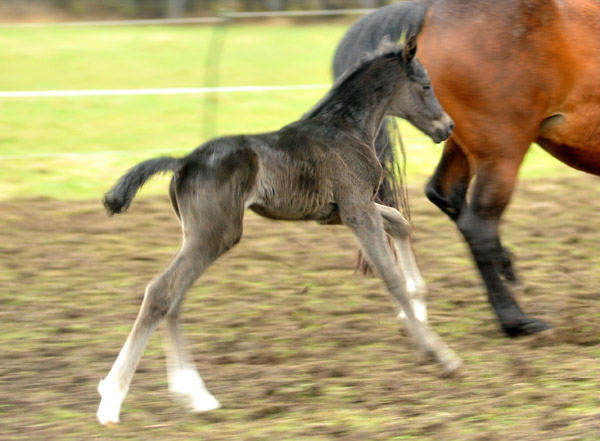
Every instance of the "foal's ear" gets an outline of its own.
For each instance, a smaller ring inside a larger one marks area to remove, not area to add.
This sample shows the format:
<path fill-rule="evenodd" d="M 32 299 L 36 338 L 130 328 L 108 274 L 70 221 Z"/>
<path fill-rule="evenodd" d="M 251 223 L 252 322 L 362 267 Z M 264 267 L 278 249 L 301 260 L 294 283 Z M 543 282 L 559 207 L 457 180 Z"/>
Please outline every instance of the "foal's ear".
<path fill-rule="evenodd" d="M 403 54 L 403 58 L 406 63 L 410 62 L 415 56 L 417 48 L 417 40 L 415 34 L 407 39 L 404 45 Z"/>

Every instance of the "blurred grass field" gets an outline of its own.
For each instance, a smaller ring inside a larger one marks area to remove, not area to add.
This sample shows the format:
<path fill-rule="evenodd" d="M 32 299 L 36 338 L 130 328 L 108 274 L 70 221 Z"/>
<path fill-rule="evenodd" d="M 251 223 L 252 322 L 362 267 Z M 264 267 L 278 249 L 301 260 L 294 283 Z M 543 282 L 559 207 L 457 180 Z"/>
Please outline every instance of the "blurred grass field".
<path fill-rule="evenodd" d="M 245 92 L 199 95 L 23 98 L 0 98 L 0 197 L 6 199 L 41 195 L 60 199 L 97 198 L 129 167 L 142 159 L 161 153 L 183 154 L 210 138 L 218 135 L 272 131 L 297 119 L 325 93 L 324 89 L 305 91 Z M 0 91 L 201 87 L 214 86 L 329 84 L 331 60 L 337 43 L 347 28 L 347 24 L 294 25 L 230 25 L 218 29 L 210 26 L 96 27 L 0 29 Z M 441 149 L 408 124 L 402 124 L 403 137 L 408 149 L 408 172 L 410 182 L 420 185 L 433 170 Z M 522 174 L 527 177 L 570 173 L 569 169 L 535 147 L 528 157 Z M 217 57 L 209 57 L 211 42 L 224 41 Z M 145 193 L 164 192 L 164 183 L 154 182 Z"/>

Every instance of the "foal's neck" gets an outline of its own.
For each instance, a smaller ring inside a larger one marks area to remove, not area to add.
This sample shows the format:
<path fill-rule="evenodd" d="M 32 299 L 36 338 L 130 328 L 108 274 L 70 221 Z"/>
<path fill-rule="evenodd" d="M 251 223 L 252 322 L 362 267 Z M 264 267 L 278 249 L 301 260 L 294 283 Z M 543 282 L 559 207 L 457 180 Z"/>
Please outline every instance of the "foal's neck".
<path fill-rule="evenodd" d="M 355 134 L 363 141 L 371 144 L 376 136 L 391 101 L 398 87 L 400 76 L 400 65 L 397 60 L 381 58 L 362 66 L 351 72 L 340 77 L 321 101 L 303 116 L 302 120 L 317 118 L 324 119 L 344 131 Z"/>

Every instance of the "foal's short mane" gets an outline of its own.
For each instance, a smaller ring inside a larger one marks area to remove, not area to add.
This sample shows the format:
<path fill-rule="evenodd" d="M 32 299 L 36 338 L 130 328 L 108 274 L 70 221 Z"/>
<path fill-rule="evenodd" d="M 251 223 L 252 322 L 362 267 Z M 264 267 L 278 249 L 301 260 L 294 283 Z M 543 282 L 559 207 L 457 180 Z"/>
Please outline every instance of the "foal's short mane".
<path fill-rule="evenodd" d="M 339 88 L 349 80 L 355 77 L 366 70 L 375 62 L 386 57 L 395 58 L 401 54 L 404 48 L 391 40 L 389 36 L 385 36 L 381 42 L 377 50 L 364 53 L 358 61 L 344 72 L 334 83 L 327 94 L 304 115 L 300 120 L 305 120 L 313 117 L 321 111 L 325 104 L 327 104 L 331 97 L 335 95 L 339 90 Z"/>

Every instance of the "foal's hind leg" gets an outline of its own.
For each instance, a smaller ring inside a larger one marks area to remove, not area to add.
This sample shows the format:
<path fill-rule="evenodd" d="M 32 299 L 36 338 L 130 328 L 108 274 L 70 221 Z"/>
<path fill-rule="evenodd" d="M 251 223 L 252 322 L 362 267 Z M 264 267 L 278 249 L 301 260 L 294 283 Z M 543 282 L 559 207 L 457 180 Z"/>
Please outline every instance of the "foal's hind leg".
<path fill-rule="evenodd" d="M 220 408 L 220 402 L 209 393 L 200 375 L 197 370 L 192 357 L 186 349 L 185 342 L 181 331 L 179 322 L 181 302 L 174 306 L 167 316 L 166 321 L 166 335 L 167 345 L 166 349 L 167 363 L 167 372 L 169 384 L 169 392 L 174 401 L 180 403 L 192 412 L 202 412 Z"/>
<path fill-rule="evenodd" d="M 121 404 L 126 394 L 135 371 L 150 337 L 160 322 L 180 300 L 184 293 L 194 282 L 199 276 L 203 269 L 199 262 L 202 258 L 199 248 L 188 243 L 184 245 L 167 269 L 147 286 L 144 298 L 139 313 L 132 330 L 106 378 L 100 382 L 98 390 L 102 398 L 97 413 L 98 420 L 104 425 L 118 423 Z"/>
<path fill-rule="evenodd" d="M 390 292 L 406 314 L 405 327 L 414 340 L 419 349 L 431 356 L 442 365 L 444 375 L 449 375 L 460 367 L 462 361 L 454 353 L 427 324 L 419 321 L 414 314 L 410 299 L 407 294 L 403 277 L 394 261 L 385 236 L 382 218 L 374 204 L 355 210 L 342 209 L 340 213 L 344 224 L 350 228 L 356 237 L 362 250 L 381 276 Z"/>
<path fill-rule="evenodd" d="M 242 232 L 243 201 L 230 201 L 226 209 L 218 198 L 208 196 L 208 203 L 191 211 L 189 203 L 181 209 L 185 233 L 184 244 L 181 250 L 169 266 L 159 277 L 149 284 L 139 313 L 133 328 L 117 359 L 106 378 L 98 385 L 102 398 L 97 414 L 99 421 L 103 424 L 118 423 L 121 404 L 126 394 L 135 371 L 150 336 L 164 317 L 168 317 L 168 341 L 171 345 L 168 350 L 170 375 L 170 389 L 172 393 L 183 397 L 194 411 L 210 410 L 219 407 L 218 401 L 208 393 L 189 356 L 184 349 L 178 323 L 179 307 L 185 292 L 209 265 L 238 241 Z"/>
<path fill-rule="evenodd" d="M 427 322 L 427 312 L 425 298 L 427 288 L 419 270 L 413 250 L 410 241 L 410 224 L 402 215 L 398 210 L 384 205 L 376 204 L 377 209 L 383 220 L 385 231 L 393 238 L 399 262 L 402 268 L 406 281 L 406 288 L 414 310 L 416 318 L 422 322 Z M 403 310 L 400 310 L 399 318 L 404 319 L 406 316 Z"/>

